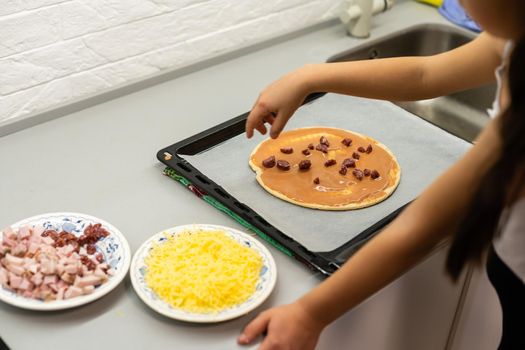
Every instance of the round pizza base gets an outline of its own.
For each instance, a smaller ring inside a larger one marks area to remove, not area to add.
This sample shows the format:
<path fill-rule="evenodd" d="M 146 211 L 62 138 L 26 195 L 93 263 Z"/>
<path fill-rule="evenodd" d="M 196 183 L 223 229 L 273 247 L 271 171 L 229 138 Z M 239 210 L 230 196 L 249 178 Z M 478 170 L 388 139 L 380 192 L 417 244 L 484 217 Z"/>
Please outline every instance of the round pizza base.
<path fill-rule="evenodd" d="M 306 127 L 293 130 L 311 131 L 318 135 L 320 129 L 326 130 L 326 135 L 334 131 L 348 133 L 349 138 L 354 135 L 365 139 L 375 147 L 379 147 L 385 151 L 391 158 L 393 162 L 393 166 L 387 175 L 382 175 L 388 177 L 388 185 L 379 193 L 377 193 L 358 202 L 353 202 L 337 205 L 329 205 L 312 202 L 300 201 L 292 198 L 282 193 L 267 186 L 262 178 L 264 170 L 261 164 L 255 164 L 253 157 L 265 142 L 271 142 L 272 139 L 263 140 L 252 152 L 249 159 L 249 165 L 256 174 L 256 180 L 265 190 L 274 196 L 283 200 L 299 206 L 320 210 L 341 211 L 358 209 L 372 206 L 381 202 L 389 197 L 395 190 L 400 182 L 401 174 L 401 169 L 394 154 L 384 145 L 376 140 L 370 137 L 356 132 L 338 128 L 324 127 Z M 286 135 L 286 132 L 282 132 L 281 137 Z M 297 149 L 292 142 L 290 146 Z"/>

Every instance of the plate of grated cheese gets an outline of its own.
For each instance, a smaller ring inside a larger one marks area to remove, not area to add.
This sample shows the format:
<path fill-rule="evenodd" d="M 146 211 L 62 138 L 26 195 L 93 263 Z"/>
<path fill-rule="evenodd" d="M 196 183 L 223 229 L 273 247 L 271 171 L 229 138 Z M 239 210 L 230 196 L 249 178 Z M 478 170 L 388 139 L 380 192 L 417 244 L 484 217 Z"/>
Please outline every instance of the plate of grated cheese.
<path fill-rule="evenodd" d="M 142 301 L 155 311 L 167 317 L 187 322 L 206 323 L 220 322 L 243 316 L 263 303 L 271 293 L 276 283 L 277 271 L 274 259 L 266 247 L 255 238 L 243 232 L 228 227 L 208 224 L 194 224 L 173 227 L 162 231 L 149 238 L 136 252 L 131 263 L 130 274 L 132 285 Z"/>

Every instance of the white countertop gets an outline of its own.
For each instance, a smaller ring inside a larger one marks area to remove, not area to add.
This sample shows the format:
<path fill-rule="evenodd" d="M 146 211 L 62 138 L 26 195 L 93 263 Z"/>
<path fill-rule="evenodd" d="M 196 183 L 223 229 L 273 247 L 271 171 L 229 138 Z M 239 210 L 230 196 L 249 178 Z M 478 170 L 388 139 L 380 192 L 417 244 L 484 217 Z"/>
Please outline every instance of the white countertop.
<path fill-rule="evenodd" d="M 250 109 L 259 91 L 269 83 L 289 71 L 308 63 L 325 61 L 329 56 L 365 42 L 347 36 L 342 25 L 338 23 L 178 78 L 0 138 L 0 226 L 13 223 L 23 218 L 46 212 L 63 211 L 82 212 L 102 218 L 119 228 L 126 236 L 133 252 L 151 235 L 168 227 L 190 223 L 212 223 L 244 229 L 233 220 L 197 198 L 188 190 L 162 174 L 163 167 L 154 157 L 159 149 L 238 115 Z M 268 300 L 256 311 L 233 321 L 208 325 L 197 325 L 174 321 L 152 312 L 135 294 L 128 278 L 110 294 L 90 304 L 71 310 L 56 312 L 36 312 L 21 310 L 0 302 L 0 335 L 12 349 L 147 349 L 238 349 L 235 339 L 242 327 L 260 311 L 271 306 L 292 301 L 319 283 L 320 278 L 303 266 L 267 244 L 275 258 L 279 272 L 277 286 Z M 403 2 L 384 14 L 375 17 L 371 39 L 420 23 L 446 23 L 434 8 L 412 2 Z M 335 323 L 324 332 L 318 348 L 328 350 L 343 348 L 348 335 L 348 328 L 360 322 L 363 313 L 356 309 Z"/>

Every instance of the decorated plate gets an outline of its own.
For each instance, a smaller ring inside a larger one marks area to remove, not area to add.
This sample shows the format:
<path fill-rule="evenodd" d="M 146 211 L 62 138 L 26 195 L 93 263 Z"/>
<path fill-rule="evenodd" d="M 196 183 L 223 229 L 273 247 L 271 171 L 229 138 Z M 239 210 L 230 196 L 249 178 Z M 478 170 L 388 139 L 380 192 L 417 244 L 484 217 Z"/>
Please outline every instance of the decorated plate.
<path fill-rule="evenodd" d="M 121 232 L 113 226 L 103 220 L 89 215 L 76 213 L 61 212 L 59 213 L 51 213 L 39 215 L 22 220 L 10 225 L 13 230 L 17 230 L 23 226 L 29 226 L 31 227 L 42 226 L 47 230 L 64 231 L 71 233 L 78 237 L 83 234 L 84 228 L 91 224 L 95 224 L 100 223 L 110 234 L 95 243 L 96 251 L 102 254 L 106 263 L 110 266 L 114 273 L 106 282 L 96 287 L 91 294 L 74 297 L 70 299 L 47 301 L 24 297 L 0 286 L 0 300 L 17 307 L 33 310 L 45 311 L 66 309 L 76 307 L 93 301 L 105 295 L 115 288 L 123 279 L 128 272 L 131 259 L 131 254 L 129 244 Z M 0 230 L 0 243 L 3 239 L 3 234 Z"/>
<path fill-rule="evenodd" d="M 239 317 L 248 313 L 263 303 L 271 293 L 276 283 L 277 272 L 274 259 L 266 247 L 255 238 L 243 232 L 228 227 L 204 224 L 195 224 L 174 227 L 160 232 L 148 239 L 135 253 L 131 265 L 130 272 L 132 285 L 140 298 L 153 310 L 167 317 L 188 322 L 205 323 L 219 322 Z M 161 298 L 147 285 L 145 278 L 148 269 L 145 260 L 153 246 L 159 244 L 166 240 L 166 235 L 174 237 L 184 232 L 196 230 L 205 231 L 213 231 L 220 230 L 240 244 L 257 252 L 262 257 L 262 265 L 254 293 L 243 303 L 214 312 L 206 313 L 192 312 L 173 307 Z"/>

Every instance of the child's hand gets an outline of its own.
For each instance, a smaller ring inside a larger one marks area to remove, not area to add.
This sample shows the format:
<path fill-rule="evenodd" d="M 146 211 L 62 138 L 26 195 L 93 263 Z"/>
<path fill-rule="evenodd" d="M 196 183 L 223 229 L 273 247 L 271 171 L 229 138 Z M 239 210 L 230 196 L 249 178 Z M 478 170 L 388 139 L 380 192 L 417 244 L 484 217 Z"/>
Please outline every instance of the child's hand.
<path fill-rule="evenodd" d="M 307 67 L 304 67 L 290 73 L 281 78 L 270 85 L 261 92 L 248 117 L 246 123 L 246 132 L 248 139 L 253 136 L 254 129 L 257 129 L 262 135 L 266 134 L 266 128 L 265 123 L 271 124 L 270 133 L 271 138 L 277 138 L 289 119 L 301 104 L 309 93 L 306 82 L 307 80 L 306 73 Z"/>
<path fill-rule="evenodd" d="M 237 339 L 239 344 L 246 345 L 252 342 L 261 335 L 267 333 L 258 350 L 277 350 L 281 349 L 300 350 L 314 350 L 321 332 L 324 326 L 311 317 L 298 302 L 274 308 L 265 311 L 260 314 L 246 326 L 242 333 Z"/>

